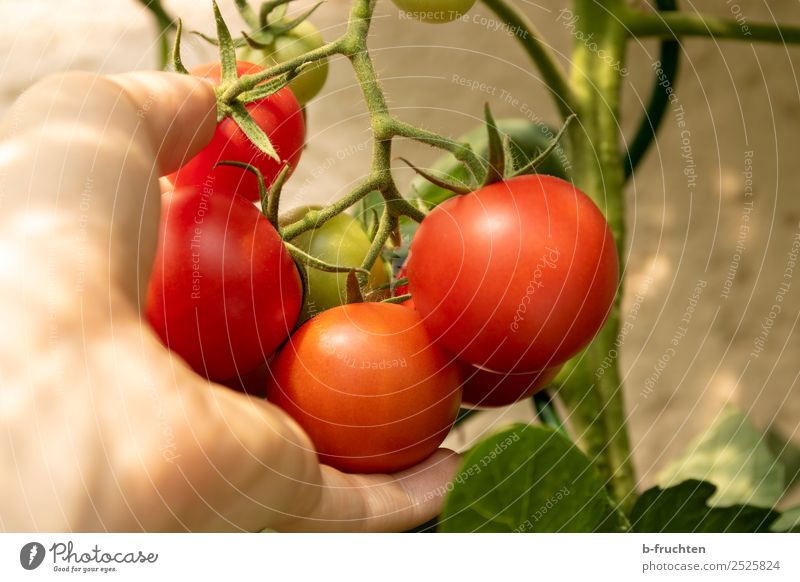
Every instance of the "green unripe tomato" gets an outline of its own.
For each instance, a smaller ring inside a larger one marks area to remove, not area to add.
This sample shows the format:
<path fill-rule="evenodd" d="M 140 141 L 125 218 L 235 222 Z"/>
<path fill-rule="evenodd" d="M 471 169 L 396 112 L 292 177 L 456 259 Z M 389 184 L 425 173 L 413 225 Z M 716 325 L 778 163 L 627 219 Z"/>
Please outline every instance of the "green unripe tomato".
<path fill-rule="evenodd" d="M 309 21 L 304 21 L 290 31 L 276 39 L 272 44 L 271 48 L 256 50 L 248 48 L 243 51 L 241 57 L 253 60 L 265 69 L 294 59 L 323 46 L 325 42 L 318 29 Z M 311 65 L 298 76 L 290 82 L 289 86 L 300 104 L 304 105 L 319 93 L 327 80 L 329 66 L 326 58 Z"/>
<path fill-rule="evenodd" d="M 328 221 L 320 228 L 304 233 L 289 242 L 314 257 L 328 263 L 342 266 L 359 267 L 370 250 L 371 243 L 366 233 L 356 219 L 347 214 L 341 214 Z M 307 282 L 306 299 L 301 319 L 305 320 L 331 308 L 347 303 L 346 273 L 329 273 L 307 267 Z M 389 283 L 390 279 L 386 264 L 380 258 L 372 268 L 368 283 L 370 288 L 375 288 Z M 301 218 L 303 213 L 295 213 L 295 219 Z M 282 217 L 281 223 L 291 222 Z"/>
<path fill-rule="evenodd" d="M 411 16 L 421 21 L 429 23 L 445 23 L 450 22 L 459 18 L 469 11 L 477 0 L 393 0 L 396 6 Z"/>

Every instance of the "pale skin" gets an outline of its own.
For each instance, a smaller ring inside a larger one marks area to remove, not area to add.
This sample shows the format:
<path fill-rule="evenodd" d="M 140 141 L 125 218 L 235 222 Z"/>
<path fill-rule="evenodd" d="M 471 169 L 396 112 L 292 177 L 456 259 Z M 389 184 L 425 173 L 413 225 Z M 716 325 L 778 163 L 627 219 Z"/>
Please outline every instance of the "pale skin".
<path fill-rule="evenodd" d="M 175 170 L 210 140 L 216 119 L 212 86 L 192 77 L 159 73 L 138 73 L 107 77 L 70 72 L 39 82 L 16 102 L 0 123 L 0 488 L 0 531 L 256 531 L 267 527 L 280 531 L 403 531 L 428 520 L 440 512 L 444 488 L 457 469 L 458 455 L 443 449 L 418 466 L 396 475 L 348 475 L 319 464 L 308 437 L 285 413 L 264 401 L 253 399 L 198 377 L 179 358 L 171 356 L 139 316 L 157 241 L 160 206 L 159 176 Z"/>

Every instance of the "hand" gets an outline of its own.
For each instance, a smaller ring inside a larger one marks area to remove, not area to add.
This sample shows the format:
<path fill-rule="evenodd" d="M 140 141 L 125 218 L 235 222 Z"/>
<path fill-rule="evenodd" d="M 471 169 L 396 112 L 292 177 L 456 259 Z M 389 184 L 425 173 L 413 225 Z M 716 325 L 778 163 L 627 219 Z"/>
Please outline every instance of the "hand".
<path fill-rule="evenodd" d="M 347 475 L 319 464 L 308 437 L 281 409 L 205 381 L 165 349 L 139 317 L 158 236 L 160 201 L 158 177 L 176 169 L 210 140 L 215 124 L 215 98 L 210 84 L 181 74 L 141 73 L 107 77 L 72 72 L 41 81 L 20 98 L 0 124 L 0 455 L 4 477 L 0 482 L 0 530 L 245 530 L 384 531 L 408 529 L 433 517 L 440 510 L 441 492 L 457 467 L 457 455 L 442 450 L 419 466 L 397 475 Z"/>

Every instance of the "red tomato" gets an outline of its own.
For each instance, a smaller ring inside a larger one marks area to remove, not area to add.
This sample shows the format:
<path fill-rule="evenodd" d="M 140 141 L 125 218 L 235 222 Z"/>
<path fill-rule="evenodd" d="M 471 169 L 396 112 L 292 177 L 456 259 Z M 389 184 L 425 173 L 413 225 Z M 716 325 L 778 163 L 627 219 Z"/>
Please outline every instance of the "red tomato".
<path fill-rule="evenodd" d="M 509 405 L 529 397 L 546 387 L 556 376 L 560 370 L 560 366 L 551 367 L 539 372 L 516 374 L 502 374 L 468 365 L 463 365 L 463 402 L 466 407 L 500 407 Z"/>
<path fill-rule="evenodd" d="M 408 267 L 410 288 L 417 309 L 429 330 L 445 347 L 467 363 L 502 372 L 532 372 L 563 363 L 586 346 L 602 327 L 614 300 L 618 278 L 618 264 L 613 237 L 601 212 L 586 195 L 564 180 L 548 176 L 527 175 L 485 187 L 473 193 L 445 201 L 426 217 L 413 239 Z"/>
<path fill-rule="evenodd" d="M 417 313 L 402 306 L 382 303 L 360 303 L 341 306 L 323 312 L 305 324 L 294 334 L 271 366 L 273 378 L 268 388 L 268 398 L 287 412 L 305 429 L 314 443 L 322 462 L 344 471 L 366 473 L 391 473 L 413 466 L 433 453 L 446 436 L 458 413 L 461 397 L 459 368 L 445 351 L 433 344 Z"/>
<path fill-rule="evenodd" d="M 190 187 L 163 196 L 160 240 L 148 290 L 146 314 L 148 320 L 168 347 L 182 357 L 198 373 L 214 380 L 225 380 L 251 371 L 267 360 L 287 337 L 298 319 L 302 301 L 302 285 L 296 266 L 275 229 L 249 201 L 230 192 Z"/>
<path fill-rule="evenodd" d="M 176 187 L 203 185 L 209 177 L 213 178 L 215 188 L 233 191 L 255 201 L 259 199 L 257 179 L 251 172 L 237 167 L 221 166 L 214 169 L 214 164 L 221 161 L 238 161 L 251 164 L 261 171 L 268 186 L 274 181 L 285 162 L 290 163 L 292 173 L 299 161 L 304 145 L 305 125 L 299 104 L 289 88 L 285 88 L 270 96 L 246 105 L 247 110 L 256 122 L 266 133 L 281 159 L 280 163 L 260 151 L 247 137 L 229 116 L 218 124 L 212 140 L 202 151 L 169 177 Z M 193 75 L 206 78 L 215 83 L 220 82 L 220 64 L 210 63 L 192 70 Z M 251 63 L 241 61 L 237 63 L 238 75 L 257 73 L 264 69 Z"/>

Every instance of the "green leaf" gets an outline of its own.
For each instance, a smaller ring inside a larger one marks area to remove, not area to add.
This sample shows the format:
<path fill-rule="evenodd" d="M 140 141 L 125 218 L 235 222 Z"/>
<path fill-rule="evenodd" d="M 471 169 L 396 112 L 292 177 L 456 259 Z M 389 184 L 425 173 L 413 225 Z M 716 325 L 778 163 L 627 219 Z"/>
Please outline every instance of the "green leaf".
<path fill-rule="evenodd" d="M 636 533 L 755 533 L 768 532 L 773 522 L 779 517 L 779 513 L 771 509 L 738 504 L 725 507 L 710 507 L 708 503 L 717 489 L 712 483 L 690 479 L 676 486 L 664 489 L 655 487 L 645 492 L 637 501 L 631 515 L 631 525 Z"/>
<path fill-rule="evenodd" d="M 780 518 L 773 523 L 771 529 L 773 532 L 796 533 L 800 533 L 800 506 L 784 511 Z"/>
<path fill-rule="evenodd" d="M 568 532 L 621 531 L 620 519 L 609 498 L 601 478 L 589 460 L 568 440 L 550 428 L 526 425 L 515 425 L 477 444 L 466 456 L 445 503 L 440 520 L 441 530 L 447 532 Z"/>
<path fill-rule="evenodd" d="M 242 130 L 251 142 L 264 153 L 275 160 L 281 163 L 281 160 L 270 141 L 269 138 L 250 115 L 245 106 L 238 102 L 230 104 L 230 115 L 235 122 Z"/>
<path fill-rule="evenodd" d="M 785 470 L 785 493 L 791 491 L 800 481 L 800 447 L 784 435 L 776 428 L 770 428 L 766 434 L 766 441 L 769 448 L 780 464 L 784 466 Z"/>
<path fill-rule="evenodd" d="M 658 474 L 657 483 L 663 487 L 671 487 L 691 478 L 716 484 L 717 492 L 710 501 L 711 506 L 727 506 L 735 504 L 745 504 L 763 507 L 774 507 L 782 496 L 785 488 L 785 471 L 770 450 L 765 437 L 753 427 L 742 413 L 731 407 L 726 407 L 705 433 L 694 440 L 680 457 L 674 460 Z"/>

